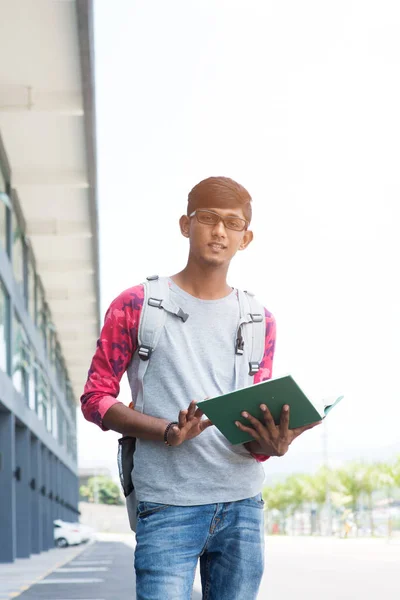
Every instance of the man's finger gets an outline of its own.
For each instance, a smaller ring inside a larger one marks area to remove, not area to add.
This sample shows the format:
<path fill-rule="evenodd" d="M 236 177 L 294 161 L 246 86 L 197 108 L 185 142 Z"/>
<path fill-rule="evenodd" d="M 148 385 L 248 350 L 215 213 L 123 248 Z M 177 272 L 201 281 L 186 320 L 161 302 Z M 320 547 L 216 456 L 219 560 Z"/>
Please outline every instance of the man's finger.
<path fill-rule="evenodd" d="M 170 445 L 175 446 L 178 441 L 181 435 L 181 430 L 177 425 L 173 425 L 175 426 L 172 426 L 168 433 L 168 440 L 170 444 Z"/>
<path fill-rule="evenodd" d="M 196 418 L 200 418 L 202 417 L 204 413 L 203 412 L 200 408 L 197 408 L 194 414 L 195 419 Z"/>
<path fill-rule="evenodd" d="M 280 419 L 279 427 L 280 435 L 282 438 L 286 438 L 288 433 L 289 427 L 290 409 L 288 405 L 284 405 L 281 412 Z"/>
<path fill-rule="evenodd" d="M 262 404 L 260 407 L 263 413 L 264 421 L 265 425 L 270 433 L 272 433 L 275 431 L 276 427 L 274 420 L 270 411 L 266 405 Z"/>
<path fill-rule="evenodd" d="M 187 421 L 191 421 L 194 418 L 196 410 L 196 402 L 194 399 L 189 405 L 187 412 Z"/>
<path fill-rule="evenodd" d="M 260 437 L 262 436 L 265 430 L 264 426 L 259 420 L 254 417 L 249 413 L 245 412 L 242 412 L 242 416 L 248 420 L 251 424 L 252 426 L 257 432 Z"/>
<path fill-rule="evenodd" d="M 208 419 L 204 420 L 202 420 L 199 425 L 199 427 L 202 432 L 207 428 L 213 425 L 213 423 Z"/>
<path fill-rule="evenodd" d="M 304 426 L 293 429 L 292 431 L 295 437 L 299 436 L 299 435 L 308 430 L 309 430 L 322 423 L 322 421 L 318 421 Z"/>
<path fill-rule="evenodd" d="M 178 422 L 179 420 L 179 427 L 182 428 L 186 425 L 187 419 L 187 410 L 181 410 L 179 413 Z"/>
<path fill-rule="evenodd" d="M 238 428 L 238 429 L 251 435 L 255 440 L 259 441 L 260 439 L 260 437 L 257 431 L 254 429 L 250 427 L 248 427 L 244 425 L 239 421 L 236 421 L 235 423 Z"/>

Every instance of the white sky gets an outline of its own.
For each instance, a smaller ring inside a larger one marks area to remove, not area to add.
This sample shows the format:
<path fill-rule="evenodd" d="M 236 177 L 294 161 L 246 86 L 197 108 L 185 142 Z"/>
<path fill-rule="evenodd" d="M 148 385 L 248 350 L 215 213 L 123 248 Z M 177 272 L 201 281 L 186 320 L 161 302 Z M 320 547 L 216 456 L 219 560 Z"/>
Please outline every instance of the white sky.
<path fill-rule="evenodd" d="M 180 0 L 158 1 L 96 0 L 97 116 L 102 305 L 102 316 L 111 300 L 124 289 L 141 282 L 149 273 L 172 274 L 185 266 L 188 242 L 181 237 L 176 223 L 185 210 L 188 190 L 202 178 L 212 175 L 227 175 L 241 182 L 252 193 L 255 240 L 249 249 L 235 258 L 228 283 L 254 291 L 276 317 L 278 332 L 274 376 L 291 372 L 311 395 L 344 393 L 347 397 L 329 417 L 329 453 L 332 464 L 346 458 L 386 458 L 400 451 L 400 411 L 398 378 L 400 327 L 399 257 L 400 127 L 400 4 L 394 1 L 352 1 Z M 267 462 L 266 473 L 311 469 L 322 460 L 322 427 L 297 440 L 285 458 Z M 116 436 L 104 433 L 80 419 L 80 465 L 104 464 L 115 470 Z M 129 401 L 126 386 L 120 398 Z"/>

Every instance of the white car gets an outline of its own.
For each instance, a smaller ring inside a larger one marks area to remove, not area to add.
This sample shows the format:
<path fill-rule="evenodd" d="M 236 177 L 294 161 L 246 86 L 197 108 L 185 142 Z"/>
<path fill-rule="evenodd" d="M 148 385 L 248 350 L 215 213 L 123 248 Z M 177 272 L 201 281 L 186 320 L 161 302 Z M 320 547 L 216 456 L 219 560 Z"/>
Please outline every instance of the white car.
<path fill-rule="evenodd" d="M 61 548 L 82 543 L 83 537 L 79 524 L 62 521 L 61 519 L 56 519 L 53 524 L 54 524 L 54 535 L 55 545 Z"/>
<path fill-rule="evenodd" d="M 95 532 L 93 528 L 78 522 L 76 522 L 72 524 L 80 531 L 82 539 L 81 538 L 82 543 L 85 543 L 91 540 L 94 536 Z"/>

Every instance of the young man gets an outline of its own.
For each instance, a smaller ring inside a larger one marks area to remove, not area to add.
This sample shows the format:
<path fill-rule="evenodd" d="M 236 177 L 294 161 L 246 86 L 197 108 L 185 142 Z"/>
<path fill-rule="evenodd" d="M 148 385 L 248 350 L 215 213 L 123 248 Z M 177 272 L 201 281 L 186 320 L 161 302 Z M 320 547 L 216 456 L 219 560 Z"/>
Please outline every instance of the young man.
<path fill-rule="evenodd" d="M 204 599 L 213 600 L 251 600 L 256 598 L 263 571 L 263 503 L 261 493 L 264 475 L 261 463 L 269 457 L 285 455 L 292 441 L 310 426 L 295 430 L 288 430 L 289 411 L 286 405 L 282 412 L 280 426 L 276 427 L 266 406 L 262 405 L 264 423 L 247 414 L 248 426 L 237 424 L 240 429 L 250 432 L 255 441 L 241 446 L 232 446 L 196 407 L 196 401 L 229 392 L 242 385 L 245 378 L 238 376 L 234 348 L 239 319 L 238 294 L 226 281 L 229 264 L 237 251 L 246 249 L 254 237 L 249 228 L 251 217 L 251 196 L 242 186 L 228 178 L 213 177 L 198 183 L 189 194 L 187 212 L 180 220 L 181 233 L 189 240 L 190 249 L 186 267 L 168 280 L 170 299 L 190 317 L 185 321 L 169 314 L 156 349 L 150 359 L 144 379 L 144 397 L 143 412 L 130 409 L 117 400 L 120 379 L 127 369 L 134 404 L 139 390 L 138 326 L 143 303 L 143 286 L 139 285 L 125 291 L 113 302 L 108 310 L 81 401 L 84 417 L 106 430 L 111 429 L 137 438 L 133 477 L 138 500 L 135 563 L 138 600 L 190 599 L 196 565 L 199 559 Z M 266 331 L 264 357 L 254 379 L 255 383 L 271 378 L 275 339 L 275 322 L 273 316 L 265 309 Z"/>

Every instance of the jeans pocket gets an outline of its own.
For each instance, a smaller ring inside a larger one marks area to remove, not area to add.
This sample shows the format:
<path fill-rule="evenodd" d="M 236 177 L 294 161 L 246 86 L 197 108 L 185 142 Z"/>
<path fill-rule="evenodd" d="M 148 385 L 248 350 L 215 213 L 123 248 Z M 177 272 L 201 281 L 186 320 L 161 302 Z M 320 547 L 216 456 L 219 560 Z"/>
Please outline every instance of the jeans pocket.
<path fill-rule="evenodd" d="M 242 501 L 240 501 L 244 504 L 263 509 L 265 505 L 261 492 L 255 496 L 246 499 Z"/>
<path fill-rule="evenodd" d="M 138 518 L 142 519 L 156 513 L 158 513 L 169 508 L 170 505 L 150 502 L 143 502 L 138 502 L 137 513 Z"/>

